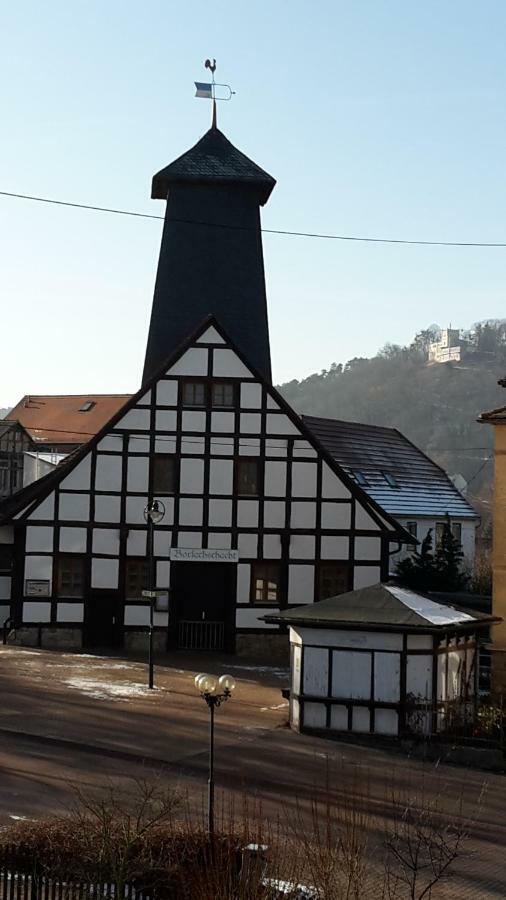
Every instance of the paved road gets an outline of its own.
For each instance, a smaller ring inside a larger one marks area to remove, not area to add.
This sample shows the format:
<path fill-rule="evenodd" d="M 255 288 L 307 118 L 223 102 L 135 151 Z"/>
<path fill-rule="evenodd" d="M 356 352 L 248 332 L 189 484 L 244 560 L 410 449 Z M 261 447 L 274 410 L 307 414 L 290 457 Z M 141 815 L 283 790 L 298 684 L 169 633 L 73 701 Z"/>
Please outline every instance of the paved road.
<path fill-rule="evenodd" d="M 239 683 L 233 698 L 217 711 L 216 750 L 217 783 L 241 806 L 243 795 L 254 796 L 268 816 L 295 816 L 299 807 L 307 812 L 312 799 L 329 787 L 336 802 L 352 796 L 355 807 L 369 813 L 372 840 L 381 838 L 385 822 L 392 816 L 392 795 L 401 798 L 423 790 L 428 797 L 441 793 L 452 814 L 463 796 L 462 816 L 473 818 L 472 834 L 454 880 L 444 895 L 449 898 L 506 898 L 504 851 L 506 843 L 506 778 L 447 766 L 428 766 L 386 749 L 330 741 L 293 734 L 286 726 L 287 709 L 279 691 L 286 681 L 286 672 L 275 668 L 254 669 L 246 660 L 176 656 L 157 668 L 155 691 L 146 688 L 146 668 L 143 663 L 117 658 L 9 648 L 0 649 L 0 673 L 3 701 L 0 718 L 0 819 L 4 824 L 19 816 L 36 817 L 62 811 L 73 797 L 72 784 L 93 788 L 107 780 L 120 781 L 160 770 L 186 788 L 194 803 L 200 804 L 206 778 L 208 711 L 192 685 L 197 670 L 231 671 Z"/>

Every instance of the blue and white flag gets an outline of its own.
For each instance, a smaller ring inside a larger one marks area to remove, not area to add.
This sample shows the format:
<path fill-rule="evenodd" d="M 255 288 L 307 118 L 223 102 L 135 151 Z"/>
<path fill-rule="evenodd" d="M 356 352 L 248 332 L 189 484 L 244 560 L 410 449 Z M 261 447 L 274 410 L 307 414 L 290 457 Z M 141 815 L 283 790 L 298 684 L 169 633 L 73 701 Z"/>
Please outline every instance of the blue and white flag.
<path fill-rule="evenodd" d="M 196 90 L 196 97 L 200 97 L 209 99 L 213 99 L 212 88 L 212 83 L 207 83 L 195 82 Z"/>

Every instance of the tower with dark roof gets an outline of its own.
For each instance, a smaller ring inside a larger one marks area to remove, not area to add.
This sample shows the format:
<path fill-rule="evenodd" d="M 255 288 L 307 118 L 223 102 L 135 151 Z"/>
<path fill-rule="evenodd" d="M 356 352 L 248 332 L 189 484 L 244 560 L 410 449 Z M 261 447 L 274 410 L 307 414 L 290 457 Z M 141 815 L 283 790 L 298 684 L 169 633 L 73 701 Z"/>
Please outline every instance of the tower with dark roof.
<path fill-rule="evenodd" d="M 232 145 L 219 129 L 213 126 L 195 146 L 155 175 L 152 184 L 152 198 L 166 200 L 167 204 L 152 309 L 143 377 L 143 385 L 164 361 L 207 315 L 214 315 L 227 331 L 251 364 L 270 384 L 271 367 L 263 255 L 260 222 L 260 207 L 266 203 L 275 184 L 273 178 Z"/>

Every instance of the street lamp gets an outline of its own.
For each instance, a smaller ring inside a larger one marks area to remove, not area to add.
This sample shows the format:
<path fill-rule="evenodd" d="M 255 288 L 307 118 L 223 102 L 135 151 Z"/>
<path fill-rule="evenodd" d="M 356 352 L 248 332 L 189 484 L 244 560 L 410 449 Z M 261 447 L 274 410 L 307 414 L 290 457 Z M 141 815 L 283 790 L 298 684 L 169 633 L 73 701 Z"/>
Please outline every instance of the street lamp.
<path fill-rule="evenodd" d="M 209 754 L 208 797 L 208 832 L 210 836 L 214 833 L 214 710 L 231 697 L 236 685 L 234 678 L 226 673 L 218 678 L 213 675 L 202 673 L 195 677 L 195 685 L 202 698 L 206 703 L 210 711 Z"/>
<path fill-rule="evenodd" d="M 156 597 L 155 582 L 156 582 L 155 571 L 153 541 L 154 533 L 154 526 L 162 520 L 165 514 L 165 505 L 159 500 L 153 500 L 148 503 L 144 510 L 144 517 L 148 527 L 147 532 L 148 583 L 148 590 L 143 592 L 143 596 L 149 597 L 150 609 L 148 654 L 148 662 L 149 674 L 148 685 L 151 690 L 154 685 L 153 635 L 154 602 Z"/>

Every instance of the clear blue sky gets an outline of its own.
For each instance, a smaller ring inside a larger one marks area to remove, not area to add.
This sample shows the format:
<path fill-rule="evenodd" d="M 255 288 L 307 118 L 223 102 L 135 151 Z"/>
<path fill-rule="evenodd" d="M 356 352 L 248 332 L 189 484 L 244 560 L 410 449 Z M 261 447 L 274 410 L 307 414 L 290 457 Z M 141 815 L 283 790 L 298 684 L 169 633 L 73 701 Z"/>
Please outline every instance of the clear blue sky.
<path fill-rule="evenodd" d="M 361 235 L 449 240 L 506 241 L 506 162 L 506 6 L 503 0 L 424 0 L 364 0 L 352 3 L 339 0 L 248 0 L 201 2 L 102 0 L 4 3 L 0 15 L 0 96 L 1 100 L 0 189 L 162 214 L 163 202 L 149 200 L 151 175 L 192 145 L 209 126 L 209 102 L 193 98 L 193 80 L 206 78 L 202 63 L 207 55 L 218 58 L 217 80 L 231 83 L 237 97 L 219 107 L 219 123 L 227 137 L 279 180 L 263 216 L 264 227 Z M 1 405 L 14 404 L 23 393 L 131 392 L 139 387 L 162 223 L 67 209 L 0 197 Z M 407 247 L 345 243 L 266 235 L 264 240 L 275 381 L 302 376 L 357 355 L 372 355 L 385 341 L 407 343 L 416 331 L 432 322 L 465 326 L 482 317 L 505 317 L 506 250 Z"/>

